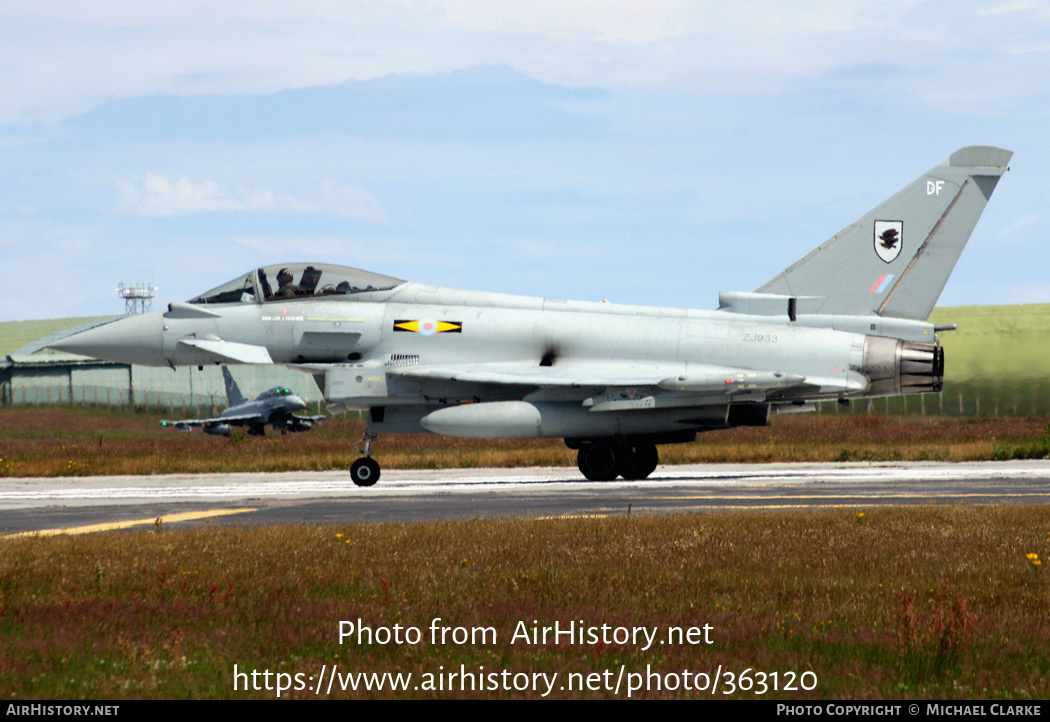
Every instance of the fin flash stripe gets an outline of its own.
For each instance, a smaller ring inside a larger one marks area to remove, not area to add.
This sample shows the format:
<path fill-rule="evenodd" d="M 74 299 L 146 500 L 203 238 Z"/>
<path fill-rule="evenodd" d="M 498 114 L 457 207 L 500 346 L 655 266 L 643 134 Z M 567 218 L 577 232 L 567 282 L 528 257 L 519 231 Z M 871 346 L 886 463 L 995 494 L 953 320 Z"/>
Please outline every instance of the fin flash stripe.
<path fill-rule="evenodd" d="M 439 321 L 432 319 L 420 319 L 418 320 L 394 320 L 393 331 L 410 332 L 420 333 L 424 335 L 430 335 L 436 333 L 462 333 L 462 322 Z"/>
<path fill-rule="evenodd" d="M 881 274 L 876 280 L 869 290 L 869 293 L 878 294 L 883 292 L 894 277 L 894 274 Z"/>

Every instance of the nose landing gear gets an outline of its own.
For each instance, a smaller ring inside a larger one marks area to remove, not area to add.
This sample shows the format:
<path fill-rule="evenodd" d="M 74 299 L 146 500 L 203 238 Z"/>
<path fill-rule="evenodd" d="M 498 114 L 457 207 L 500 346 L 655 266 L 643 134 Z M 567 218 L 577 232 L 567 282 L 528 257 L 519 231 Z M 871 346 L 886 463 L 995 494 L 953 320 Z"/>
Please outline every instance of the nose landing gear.
<path fill-rule="evenodd" d="M 374 485 L 379 480 L 380 474 L 380 465 L 376 461 L 369 457 L 363 457 L 356 460 L 351 466 L 350 472 L 352 481 L 358 486 L 367 487 Z"/>
<path fill-rule="evenodd" d="M 364 442 L 363 456 L 352 463 L 350 470 L 350 476 L 355 485 L 363 487 L 368 487 L 373 485 L 379 480 L 381 471 L 380 466 L 371 456 L 371 445 L 378 435 L 366 432 L 361 440 L 353 448 L 359 448 L 361 443 Z"/>

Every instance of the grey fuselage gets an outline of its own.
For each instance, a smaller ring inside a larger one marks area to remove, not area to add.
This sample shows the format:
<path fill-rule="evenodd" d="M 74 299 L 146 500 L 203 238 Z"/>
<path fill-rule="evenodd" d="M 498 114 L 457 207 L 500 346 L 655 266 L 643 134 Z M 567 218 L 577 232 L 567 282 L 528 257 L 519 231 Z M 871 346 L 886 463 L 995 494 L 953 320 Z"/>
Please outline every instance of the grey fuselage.
<path fill-rule="evenodd" d="M 805 315 L 803 305 L 790 315 L 787 297 L 723 294 L 721 310 L 704 311 L 521 297 L 402 283 L 391 289 L 326 298 L 298 298 L 211 304 L 171 304 L 169 311 L 125 319 L 96 330 L 135 341 L 95 345 L 91 355 L 154 365 L 273 362 L 293 366 L 314 375 L 330 409 L 373 408 L 371 425 L 377 433 L 431 430 L 461 436 L 506 437 L 577 437 L 660 434 L 765 422 L 770 409 L 785 409 L 815 400 L 902 392 L 898 350 L 885 350 L 881 375 L 892 380 L 880 386 L 870 372 L 878 354 L 872 340 L 899 345 L 898 337 L 934 345 L 933 326 L 924 322 L 868 317 Z M 767 380 L 748 386 L 747 378 L 722 378 L 751 371 Z M 471 403 L 477 407 L 433 416 L 433 411 Z M 891 338 L 871 335 L 883 324 Z M 485 406 L 486 402 L 523 402 L 518 405 Z"/>
<path fill-rule="evenodd" d="M 218 419 L 236 418 L 248 416 L 255 416 L 258 424 L 271 424 L 289 419 L 297 412 L 306 408 L 306 402 L 297 394 L 275 395 L 271 397 L 263 398 L 275 389 L 271 389 L 254 399 L 238 405 L 228 407 L 218 415 Z"/>

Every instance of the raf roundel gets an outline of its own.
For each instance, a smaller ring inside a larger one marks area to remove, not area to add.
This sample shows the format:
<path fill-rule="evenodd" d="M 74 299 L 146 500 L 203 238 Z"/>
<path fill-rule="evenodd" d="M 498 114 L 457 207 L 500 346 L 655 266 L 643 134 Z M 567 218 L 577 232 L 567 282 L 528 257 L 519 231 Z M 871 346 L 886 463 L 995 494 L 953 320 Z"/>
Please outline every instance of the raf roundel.
<path fill-rule="evenodd" d="M 429 336 L 438 333 L 461 333 L 462 329 L 462 323 L 458 321 L 440 321 L 432 319 L 406 320 L 395 320 L 393 330 L 396 331 L 418 333 L 425 336 Z"/>

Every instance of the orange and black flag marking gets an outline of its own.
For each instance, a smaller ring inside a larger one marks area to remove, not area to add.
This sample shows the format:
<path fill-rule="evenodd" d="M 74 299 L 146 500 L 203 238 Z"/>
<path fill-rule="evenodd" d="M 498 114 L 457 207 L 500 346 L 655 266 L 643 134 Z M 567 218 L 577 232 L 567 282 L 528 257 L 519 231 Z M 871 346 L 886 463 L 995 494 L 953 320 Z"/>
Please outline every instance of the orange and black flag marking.
<path fill-rule="evenodd" d="M 431 335 L 435 333 L 462 333 L 462 323 L 451 321 L 440 321 L 432 319 L 420 319 L 416 320 L 394 320 L 393 331 L 421 333 L 423 335 Z"/>

